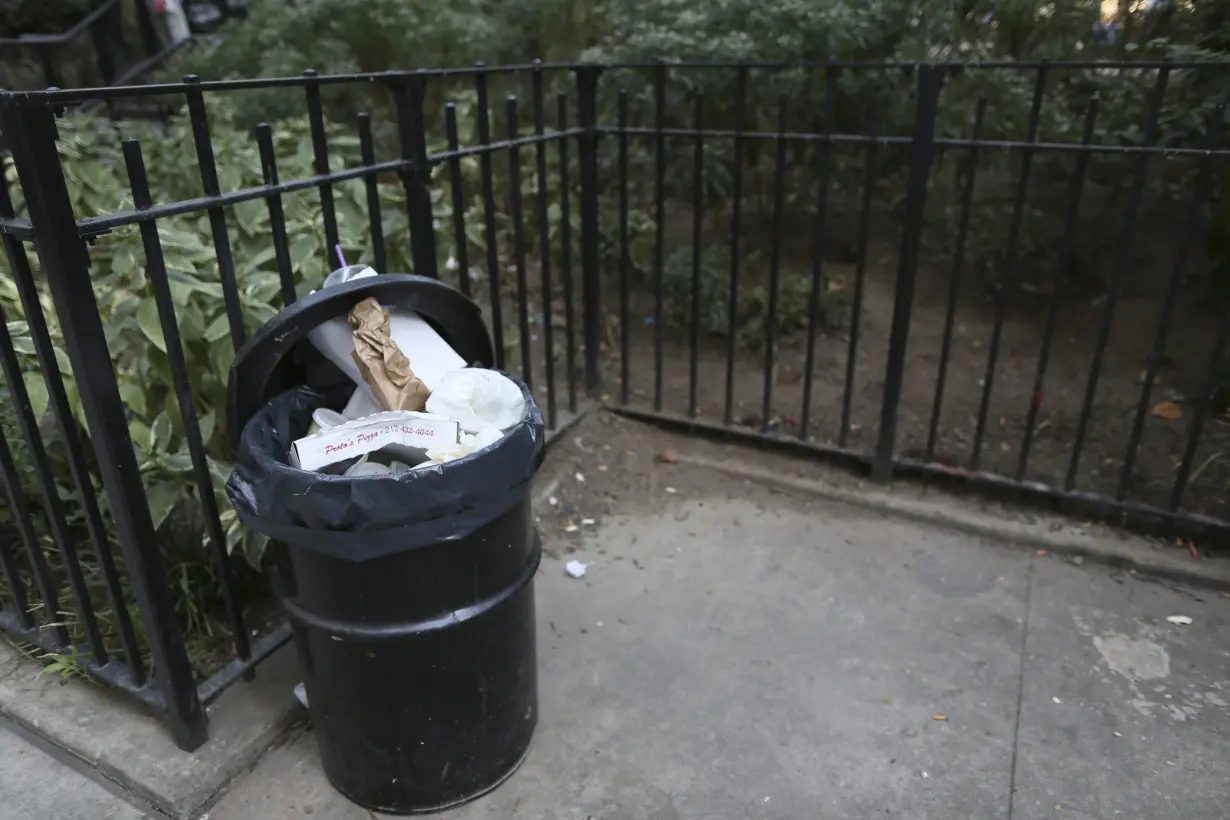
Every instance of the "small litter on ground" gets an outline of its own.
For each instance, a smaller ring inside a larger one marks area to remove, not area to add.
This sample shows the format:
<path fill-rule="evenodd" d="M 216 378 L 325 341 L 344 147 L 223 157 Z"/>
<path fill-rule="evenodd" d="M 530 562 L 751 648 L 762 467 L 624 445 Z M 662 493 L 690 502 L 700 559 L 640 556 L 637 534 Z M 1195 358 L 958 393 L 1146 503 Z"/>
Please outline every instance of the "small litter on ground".
<path fill-rule="evenodd" d="M 587 564 L 574 560 L 566 562 L 565 569 L 567 574 L 573 578 L 581 578 L 585 576 L 587 569 Z"/>
<path fill-rule="evenodd" d="M 1171 624 L 1181 626 L 1191 625 L 1194 621 L 1190 616 L 1180 615 L 1167 616 L 1166 620 Z"/>

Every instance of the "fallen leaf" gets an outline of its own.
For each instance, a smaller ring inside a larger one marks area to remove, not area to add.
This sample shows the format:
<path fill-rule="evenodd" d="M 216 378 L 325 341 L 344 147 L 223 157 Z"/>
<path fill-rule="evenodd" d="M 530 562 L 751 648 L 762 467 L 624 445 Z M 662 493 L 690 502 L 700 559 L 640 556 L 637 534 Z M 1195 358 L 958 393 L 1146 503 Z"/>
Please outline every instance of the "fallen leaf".
<path fill-rule="evenodd" d="M 1150 413 L 1157 417 L 1172 421 L 1182 418 L 1182 410 L 1175 402 L 1164 401 L 1154 405 Z"/>
<path fill-rule="evenodd" d="M 673 464 L 677 463 L 679 457 L 677 452 L 668 448 L 658 454 L 657 459 L 659 462 L 667 464 Z"/>

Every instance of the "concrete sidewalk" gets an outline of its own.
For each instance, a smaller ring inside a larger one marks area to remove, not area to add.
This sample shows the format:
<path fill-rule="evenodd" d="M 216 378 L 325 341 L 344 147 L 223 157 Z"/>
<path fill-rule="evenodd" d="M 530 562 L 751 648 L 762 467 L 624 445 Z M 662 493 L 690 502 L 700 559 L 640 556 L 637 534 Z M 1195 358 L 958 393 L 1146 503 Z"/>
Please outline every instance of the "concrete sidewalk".
<path fill-rule="evenodd" d="M 48 820 L 148 820 L 152 815 L 135 807 L 97 782 L 46 753 L 38 743 L 27 737 L 14 726 L 0 721 L 0 820 L 26 820 L 33 818 Z"/>
<path fill-rule="evenodd" d="M 452 820 L 809 820 L 813 818 L 1222 819 L 1230 816 L 1230 631 L 1230 599 L 1222 592 L 1100 565 L 1092 556 L 1221 584 L 1226 562 L 1192 562 L 1162 546 L 1093 526 L 962 500 L 899 483 L 884 501 L 849 477 L 803 462 L 682 438 L 597 413 L 554 447 L 538 483 L 542 503 L 535 503 L 546 554 L 537 582 L 540 726 L 522 769 L 490 796 L 444 815 Z M 238 706 L 214 705 L 210 746 L 195 755 L 176 754 L 150 718 L 101 706 L 110 693 L 76 681 L 44 693 L 23 683 L 24 702 L 51 704 L 59 720 L 34 723 L 36 730 L 77 726 L 102 748 L 80 758 L 116 767 L 120 758 L 144 756 L 137 782 L 168 813 L 222 820 L 369 820 L 373 815 L 340 797 L 323 777 L 311 728 L 297 730 L 269 749 L 253 769 L 220 786 L 269 743 L 259 718 L 285 714 L 296 675 L 289 655 L 266 664 L 256 683 L 231 688 Z M 0 819 L 131 820 L 155 812 L 131 809 L 110 790 L 0 729 Z M 562 564 L 574 556 L 590 565 L 584 579 L 567 578 Z"/>
<path fill-rule="evenodd" d="M 538 580 L 541 724 L 529 757 L 519 772 L 493 794 L 445 816 L 462 820 L 693 820 L 844 817 L 973 818 L 1224 818 L 1230 815 L 1227 733 L 1230 728 L 1230 600 L 1222 594 L 1071 560 L 763 487 L 710 470 L 650 464 L 654 443 L 613 429 L 573 457 L 554 458 L 557 504 L 540 510 L 547 557 Z M 210 820 L 312 817 L 317 820 L 364 820 L 372 815 L 333 792 L 321 773 L 311 730 L 272 752 L 210 810 Z M 605 478 L 636 447 L 640 465 L 620 484 Z M 562 561 L 573 556 L 590 564 L 584 580 L 567 578 Z M 599 524 L 568 534 L 563 526 L 592 514 Z M 1187 627 L 1167 622 L 1175 614 L 1193 619 Z"/>

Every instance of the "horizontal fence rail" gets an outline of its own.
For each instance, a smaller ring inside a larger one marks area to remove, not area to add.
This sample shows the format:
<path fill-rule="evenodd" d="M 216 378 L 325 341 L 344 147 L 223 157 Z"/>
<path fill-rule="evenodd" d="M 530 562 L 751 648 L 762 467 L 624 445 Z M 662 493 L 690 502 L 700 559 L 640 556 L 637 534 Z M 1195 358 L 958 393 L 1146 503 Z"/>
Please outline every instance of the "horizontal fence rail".
<path fill-rule="evenodd" d="M 1210 265 L 1200 240 L 1227 155 L 1218 100 L 1202 113 L 1201 127 L 1178 131 L 1166 116 L 1166 101 L 1227 64 L 1094 62 L 525 65 L 206 82 L 0 94 L 0 127 L 11 146 L 17 183 L 0 187 L 0 226 L 13 293 L 0 348 L 8 399 L 0 443 L 10 538 L 0 542 L 0 629 L 162 710 L 185 749 L 205 741 L 205 704 L 286 641 L 289 632 L 266 614 L 240 554 L 260 564 L 260 547 L 236 523 L 220 492 L 230 465 L 221 399 L 231 355 L 263 321 L 315 288 L 340 259 L 443 279 L 483 306 L 498 364 L 529 383 L 557 432 L 597 399 L 634 418 L 828 458 L 885 482 L 895 475 L 935 478 L 1180 537 L 1227 534 L 1230 430 L 1216 397 L 1227 372 L 1228 316 L 1199 292 Z M 237 123 L 218 102 L 268 88 L 303 96 L 301 119 Z M 226 637 L 207 663 L 188 657 L 205 621 L 176 594 L 186 571 L 210 578 L 210 628 Z M 148 97 L 172 113 L 162 122 L 87 119 L 66 107 Z M 1106 77 L 1133 77 L 1139 121 L 1109 126 L 1098 93 Z M 1014 78 L 1015 97 L 989 97 L 977 80 L 993 73 Z M 107 202 L 91 194 L 94 171 L 125 180 Z M 1165 237 L 1145 240 L 1159 210 L 1171 216 Z M 198 548 L 183 558 L 185 532 Z"/>

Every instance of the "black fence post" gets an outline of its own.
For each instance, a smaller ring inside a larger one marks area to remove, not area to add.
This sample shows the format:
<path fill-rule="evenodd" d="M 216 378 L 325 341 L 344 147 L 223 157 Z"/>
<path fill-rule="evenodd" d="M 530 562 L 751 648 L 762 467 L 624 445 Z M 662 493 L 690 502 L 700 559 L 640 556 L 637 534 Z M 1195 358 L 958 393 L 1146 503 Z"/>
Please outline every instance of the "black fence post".
<path fill-rule="evenodd" d="M 157 54 L 161 48 L 150 6 L 145 0 L 138 0 L 133 4 L 146 57 L 151 57 Z"/>
<path fill-rule="evenodd" d="M 112 38 L 122 42 L 122 38 L 118 36 L 118 16 L 121 8 L 117 5 L 108 13 L 90 25 L 90 36 L 96 55 L 100 78 L 102 85 L 109 85 L 116 79 L 115 62 L 112 47 Z"/>
<path fill-rule="evenodd" d="M 425 79 L 419 75 L 397 81 L 395 92 L 402 153 L 402 158 L 411 161 L 412 167 L 401 175 L 405 191 L 414 273 L 434 278 L 438 277 L 430 188 L 431 169 L 427 157 L 424 110 Z"/>
<path fill-rule="evenodd" d="M 149 639 L 158 683 L 164 698 L 167 718 L 180 748 L 191 751 L 203 744 L 207 736 L 207 716 L 201 705 L 161 557 L 106 339 L 91 283 L 87 247 L 79 234 L 56 144 L 56 127 L 52 109 L 35 94 L 29 99 L 7 99 L 0 102 L 0 124 L 12 154 L 23 191 L 37 249 L 44 270 L 79 391 L 120 542 Z"/>
<path fill-rule="evenodd" d="M 582 311 L 585 358 L 584 366 L 586 392 L 593 398 L 601 391 L 600 348 L 602 333 L 600 299 L 601 276 L 600 271 L 600 242 L 598 206 L 598 186 L 597 84 L 602 68 L 598 66 L 583 66 L 576 69 L 578 89 L 578 116 L 581 133 L 578 139 L 580 170 L 580 210 L 582 281 Z"/>
<path fill-rule="evenodd" d="M 944 70 L 928 65 L 919 65 L 918 69 L 918 90 L 916 114 L 910 148 L 908 181 L 899 265 L 878 437 L 870 475 L 874 481 L 885 483 L 891 479 L 898 409 L 900 400 L 927 190 L 928 179 L 934 151 L 934 131 L 939 95 L 944 77 Z"/>
<path fill-rule="evenodd" d="M 38 52 L 44 76 L 45 87 L 51 88 L 63 85 L 56 63 L 58 44 L 42 43 L 35 48 Z"/>

